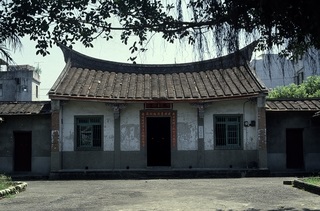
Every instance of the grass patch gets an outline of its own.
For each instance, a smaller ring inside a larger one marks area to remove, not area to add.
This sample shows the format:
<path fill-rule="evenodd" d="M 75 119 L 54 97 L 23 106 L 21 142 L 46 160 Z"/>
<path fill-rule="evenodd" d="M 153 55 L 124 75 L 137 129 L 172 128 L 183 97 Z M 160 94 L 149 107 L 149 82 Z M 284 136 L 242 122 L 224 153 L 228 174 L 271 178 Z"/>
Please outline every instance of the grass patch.
<path fill-rule="evenodd" d="M 320 176 L 316 176 L 318 177 L 311 177 L 303 178 L 302 181 L 309 184 L 319 186 L 320 188 Z"/>
<path fill-rule="evenodd" d="M 11 177 L 3 175 L 4 174 L 0 174 L 0 190 L 1 190 L 5 189 L 13 185 L 13 181 L 12 181 Z"/>

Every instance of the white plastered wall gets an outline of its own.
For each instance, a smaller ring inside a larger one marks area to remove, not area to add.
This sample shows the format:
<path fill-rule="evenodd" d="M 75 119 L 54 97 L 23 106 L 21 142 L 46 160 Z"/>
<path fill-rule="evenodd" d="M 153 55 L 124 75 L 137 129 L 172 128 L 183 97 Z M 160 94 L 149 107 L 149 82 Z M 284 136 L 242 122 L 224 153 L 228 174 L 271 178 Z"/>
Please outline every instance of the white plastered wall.
<path fill-rule="evenodd" d="M 125 108 L 121 110 L 120 129 L 121 133 L 120 140 L 121 138 L 120 145 L 121 151 L 140 151 L 140 110 L 144 109 L 144 104 L 127 104 Z"/>
<path fill-rule="evenodd" d="M 243 150 L 252 150 L 257 149 L 257 110 L 256 103 L 251 101 L 243 100 L 236 100 L 232 101 L 214 102 L 209 106 L 205 109 L 204 122 L 204 142 L 205 150 L 214 150 L 214 115 L 224 115 L 228 114 L 233 115 L 239 115 L 237 114 L 243 115 L 243 120 L 241 124 L 243 125 L 245 120 L 249 122 L 254 121 L 256 122 L 256 126 L 251 127 L 243 127 Z"/>
<path fill-rule="evenodd" d="M 80 115 L 88 116 L 92 115 L 103 116 L 103 151 L 114 151 L 114 116 L 112 108 L 104 103 L 94 102 L 86 102 L 70 101 L 62 105 L 61 111 L 62 121 L 61 128 L 62 134 L 60 134 L 61 138 L 61 143 L 62 151 L 74 151 L 75 145 L 75 140 L 74 133 L 75 127 L 74 122 L 75 116 L 82 116 Z"/>
<path fill-rule="evenodd" d="M 74 151 L 74 116 L 85 115 L 99 115 L 103 116 L 104 123 L 103 151 L 114 151 L 114 116 L 112 108 L 103 103 L 95 102 L 83 102 L 71 101 L 66 103 L 62 106 L 61 115 L 63 119 L 61 139 L 62 147 L 62 151 Z M 255 102 L 240 100 L 233 101 L 215 102 L 205 109 L 204 118 L 204 138 L 205 150 L 214 150 L 214 137 L 213 116 L 219 114 L 239 114 L 243 115 L 243 122 L 248 120 L 249 124 L 253 119 L 257 124 L 257 111 Z M 187 103 L 178 103 L 173 105 L 173 109 L 177 111 L 177 149 L 182 151 L 185 150 L 198 150 L 198 131 L 197 108 Z M 140 112 L 143 108 L 143 104 L 130 104 L 121 110 L 121 121 L 120 125 L 121 135 L 121 144 L 120 146 L 122 151 L 140 151 Z M 252 150 L 257 149 L 257 143 L 256 127 L 243 127 L 243 150 Z"/>
<path fill-rule="evenodd" d="M 178 111 L 177 112 L 177 150 L 183 151 L 184 150 L 197 150 L 198 148 L 198 138 L 197 127 L 198 123 L 197 118 L 197 108 L 193 106 L 192 106 L 188 103 L 176 103 L 178 104 L 174 104 L 173 109 Z"/>

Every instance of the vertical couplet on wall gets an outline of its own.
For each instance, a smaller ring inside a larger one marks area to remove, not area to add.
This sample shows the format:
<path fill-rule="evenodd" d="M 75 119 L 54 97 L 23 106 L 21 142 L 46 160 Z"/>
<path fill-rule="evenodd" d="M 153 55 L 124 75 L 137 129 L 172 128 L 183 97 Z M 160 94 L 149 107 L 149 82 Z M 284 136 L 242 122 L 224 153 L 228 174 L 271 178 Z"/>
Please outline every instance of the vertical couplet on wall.
<path fill-rule="evenodd" d="M 265 108 L 266 98 L 265 94 L 262 94 L 258 97 L 257 101 L 257 105 L 258 113 L 257 111 L 258 118 L 258 122 L 257 127 L 258 131 L 258 142 L 259 164 L 259 168 L 267 168 L 267 151 L 266 132 L 266 110 Z"/>
<path fill-rule="evenodd" d="M 197 108 L 198 114 L 198 155 L 197 159 L 198 163 L 198 167 L 204 167 L 205 165 L 204 140 L 204 116 L 205 108 L 212 104 L 210 103 L 192 103 L 191 105 Z"/>
<path fill-rule="evenodd" d="M 120 145 L 121 137 L 120 132 L 121 134 L 120 125 L 120 111 L 125 108 L 125 104 L 111 103 L 110 103 L 106 105 L 109 106 L 113 109 L 114 115 L 114 169 L 119 169 L 121 166 L 121 158 Z"/>
<path fill-rule="evenodd" d="M 61 170 L 61 165 L 60 138 L 60 101 L 58 100 L 52 100 L 51 103 L 51 107 L 52 111 L 51 116 L 51 161 L 51 171 Z"/>

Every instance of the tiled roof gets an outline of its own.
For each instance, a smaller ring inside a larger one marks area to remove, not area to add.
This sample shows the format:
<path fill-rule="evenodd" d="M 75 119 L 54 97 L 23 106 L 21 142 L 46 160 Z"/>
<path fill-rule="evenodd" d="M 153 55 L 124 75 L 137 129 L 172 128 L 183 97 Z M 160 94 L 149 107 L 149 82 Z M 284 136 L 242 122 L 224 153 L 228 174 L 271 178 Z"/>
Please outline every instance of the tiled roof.
<path fill-rule="evenodd" d="M 195 101 L 200 100 L 205 101 L 226 98 L 234 98 L 255 96 L 262 92 L 267 92 L 267 90 L 257 79 L 247 64 L 247 60 L 251 58 L 252 48 L 245 48 L 235 53 L 222 57 L 216 59 L 190 63 L 165 65 L 144 65 L 120 63 L 101 60 L 89 57 L 62 46 L 61 48 L 64 53 L 66 66 L 49 93 L 49 98 L 54 99 L 86 99 L 106 101 L 148 101 L 152 100 L 171 101 Z"/>
<path fill-rule="evenodd" d="M 0 102 L 0 115 L 24 115 L 43 114 L 47 114 L 51 113 L 51 102 L 49 101 L 29 101 L 27 102 Z"/>
<path fill-rule="evenodd" d="M 269 111 L 320 111 L 320 99 L 292 99 L 278 100 L 268 99 L 266 102 L 266 110 Z"/>

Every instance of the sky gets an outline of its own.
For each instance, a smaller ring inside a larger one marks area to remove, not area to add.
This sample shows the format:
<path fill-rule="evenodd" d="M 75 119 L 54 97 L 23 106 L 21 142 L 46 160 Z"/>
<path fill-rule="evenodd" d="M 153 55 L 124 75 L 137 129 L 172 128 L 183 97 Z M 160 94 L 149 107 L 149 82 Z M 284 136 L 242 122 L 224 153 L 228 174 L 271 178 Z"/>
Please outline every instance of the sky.
<path fill-rule="evenodd" d="M 178 41 L 173 44 L 169 43 L 160 37 L 160 35 L 155 35 L 147 45 L 146 48 L 148 49 L 145 53 L 141 53 L 136 55 L 132 55 L 129 49 L 131 45 L 124 45 L 118 36 L 108 41 L 100 39 L 93 41 L 94 48 L 87 48 L 79 42 L 73 46 L 73 50 L 77 51 L 88 56 L 111 61 L 127 63 L 133 63 L 128 60 L 131 56 L 137 56 L 136 62 L 139 64 L 167 64 L 191 62 L 199 60 L 196 56 L 197 54 L 192 46 L 186 44 L 182 44 Z M 40 55 L 36 55 L 36 42 L 32 41 L 27 37 L 21 39 L 22 43 L 22 50 L 10 53 L 16 65 L 28 65 L 36 67 L 39 66 L 42 72 L 40 76 L 40 93 L 39 91 L 40 100 L 49 100 L 48 95 L 47 94 L 62 71 L 65 65 L 63 54 L 60 48 L 56 46 L 49 49 L 50 54 L 45 56 Z M 208 52 L 204 55 L 204 59 L 212 59 L 212 53 Z"/>
<path fill-rule="evenodd" d="M 36 42 L 32 41 L 26 37 L 21 39 L 22 43 L 22 47 L 20 51 L 10 52 L 13 59 L 16 65 L 28 65 L 36 67 L 39 66 L 42 72 L 40 76 L 40 93 L 39 91 L 40 100 L 49 100 L 48 95 L 47 94 L 62 71 L 65 65 L 63 54 L 59 47 L 55 46 L 49 50 L 50 54 L 45 56 L 40 55 L 36 55 Z M 195 61 L 194 54 L 191 46 L 179 47 L 178 43 L 174 44 L 171 44 L 162 39 L 158 39 L 155 41 L 148 42 L 146 53 L 139 53 L 136 62 L 140 64 L 167 64 L 189 62 Z M 111 61 L 127 63 L 133 63 L 127 59 L 132 55 L 129 50 L 130 45 L 124 45 L 119 39 L 115 38 L 108 41 L 100 39 L 93 42 L 94 48 L 86 48 L 80 43 L 78 43 L 73 46 L 73 50 L 92 57 Z"/>

